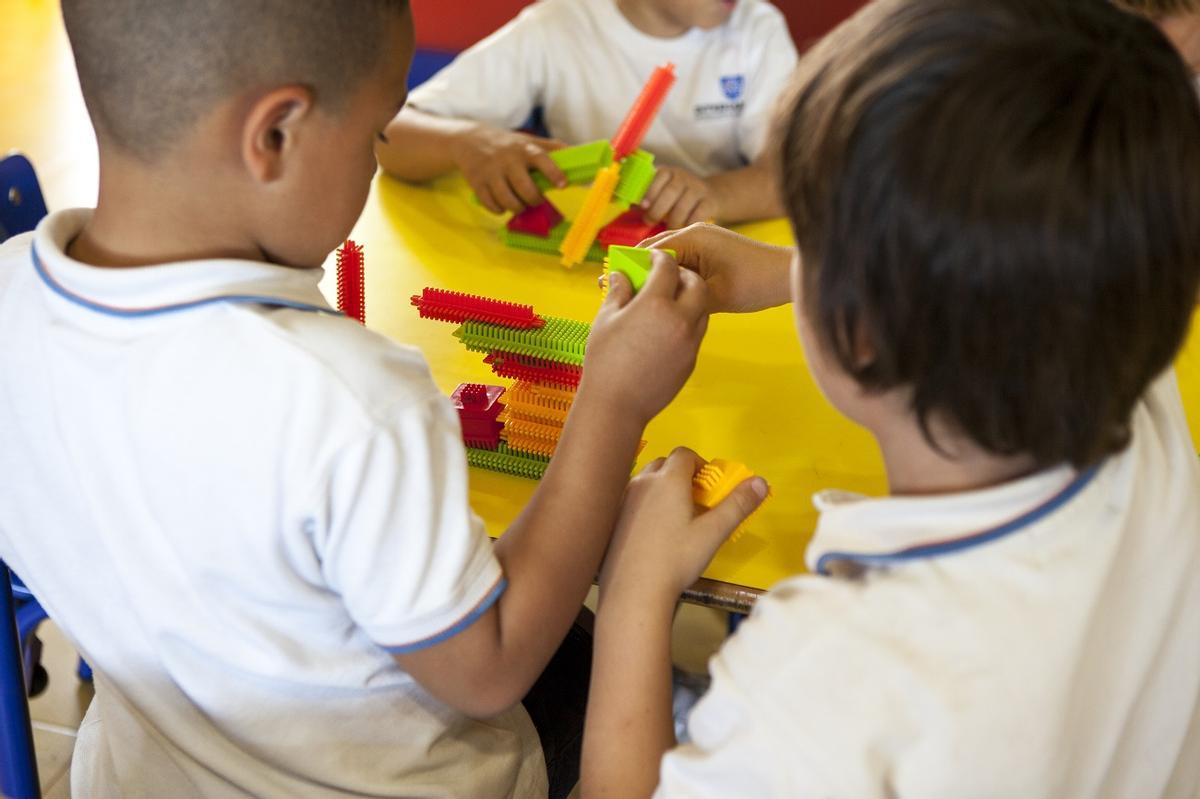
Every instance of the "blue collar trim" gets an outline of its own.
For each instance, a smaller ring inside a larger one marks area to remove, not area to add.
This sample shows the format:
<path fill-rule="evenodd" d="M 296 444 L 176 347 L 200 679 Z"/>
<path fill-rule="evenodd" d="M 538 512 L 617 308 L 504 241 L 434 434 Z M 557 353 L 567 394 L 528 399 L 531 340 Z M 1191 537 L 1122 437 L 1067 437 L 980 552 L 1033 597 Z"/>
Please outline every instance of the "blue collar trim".
<path fill-rule="evenodd" d="M 345 316 L 341 312 L 330 308 L 266 295 L 238 294 L 220 295 L 178 303 L 144 308 L 123 308 L 99 303 L 74 293 L 55 280 L 45 267 L 34 244 L 31 250 L 33 264 L 38 275 L 48 288 L 66 300 L 92 311 L 119 318 L 140 318 L 188 310 L 217 303 L 248 303 L 290 308 L 304 311 L 322 313 L 338 316 Z"/>
<path fill-rule="evenodd" d="M 936 557 L 959 552 L 983 545 L 1020 531 L 1054 512 L 1079 494 L 1098 474 L 1100 466 L 1096 465 L 1084 471 L 1059 493 L 1034 509 L 1010 521 L 996 527 L 958 538 L 917 545 L 890 553 L 872 554 L 834 551 L 823 554 L 818 560 L 816 566 L 817 573 L 828 576 L 830 562 L 847 561 L 866 566 L 892 565 L 908 561 Z"/>

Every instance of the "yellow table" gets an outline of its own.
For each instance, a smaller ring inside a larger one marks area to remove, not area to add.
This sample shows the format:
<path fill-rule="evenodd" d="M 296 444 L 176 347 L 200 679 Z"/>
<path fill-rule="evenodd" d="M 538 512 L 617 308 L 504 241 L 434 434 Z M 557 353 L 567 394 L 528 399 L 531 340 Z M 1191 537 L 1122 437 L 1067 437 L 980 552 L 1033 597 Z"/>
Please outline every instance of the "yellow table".
<path fill-rule="evenodd" d="M 839 416 L 819 395 L 805 368 L 787 308 L 756 315 L 714 317 L 695 373 L 676 402 L 648 427 L 646 459 L 686 444 L 706 456 L 742 460 L 773 483 L 776 495 L 753 518 L 744 536 L 723 548 L 705 575 L 721 583 L 701 585 L 699 593 L 718 604 L 742 608 L 754 592 L 735 588 L 765 589 L 784 576 L 803 570 L 803 550 L 816 520 L 809 495 L 828 486 L 877 494 L 885 490 L 880 459 L 871 437 Z M 407 298 L 427 285 L 484 294 L 533 304 L 540 312 L 589 320 L 600 303 L 595 284 L 598 267 L 587 265 L 565 272 L 552 258 L 507 250 L 495 238 L 500 221 L 466 201 L 462 182 L 448 179 L 429 187 L 411 187 L 380 177 L 353 236 L 366 247 L 368 325 L 374 329 L 424 351 L 443 390 L 465 381 L 495 380 L 478 355 L 467 353 L 451 335 L 451 325 L 418 319 Z M 96 147 L 79 92 L 55 0 L 18 0 L 6 6 L 0 41 L 0 152 L 14 148 L 26 151 L 38 166 L 51 209 L 93 203 L 97 184 Z M 532 493 L 534 482 L 473 469 L 471 500 L 493 534 L 503 531 Z M 1194 434 L 1200 443 L 1200 324 L 1177 364 Z M 776 221 L 741 228 L 749 235 L 779 244 L 789 241 L 785 224 Z M 565 209 L 571 211 L 580 199 L 577 191 L 566 196 Z M 324 288 L 333 297 L 331 276 Z"/>

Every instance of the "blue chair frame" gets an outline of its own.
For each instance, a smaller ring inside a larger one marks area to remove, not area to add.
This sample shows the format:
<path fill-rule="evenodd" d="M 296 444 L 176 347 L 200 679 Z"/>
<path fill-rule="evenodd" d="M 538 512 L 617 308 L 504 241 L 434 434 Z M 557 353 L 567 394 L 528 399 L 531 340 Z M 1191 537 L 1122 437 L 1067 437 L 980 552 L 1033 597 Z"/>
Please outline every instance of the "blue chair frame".
<path fill-rule="evenodd" d="M 48 212 L 33 165 L 24 155 L 13 153 L 0 160 L 0 241 L 34 229 L 38 223 Z"/>
<path fill-rule="evenodd" d="M 28 704 L 23 649 L 18 629 L 16 602 L 11 588 L 10 573 L 6 565 L 0 560 L 0 794 L 11 799 L 39 799 L 41 793 Z"/>

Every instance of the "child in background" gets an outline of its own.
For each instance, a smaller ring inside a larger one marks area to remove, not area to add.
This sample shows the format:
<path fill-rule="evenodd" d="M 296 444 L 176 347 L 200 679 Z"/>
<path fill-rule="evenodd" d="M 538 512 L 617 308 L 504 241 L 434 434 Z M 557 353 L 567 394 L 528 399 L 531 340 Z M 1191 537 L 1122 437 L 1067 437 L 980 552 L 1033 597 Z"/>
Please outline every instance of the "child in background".
<path fill-rule="evenodd" d="M 877 439 L 893 496 L 877 499 L 828 490 L 814 497 L 822 516 L 806 556 L 812 573 L 776 584 L 711 662 L 712 687 L 689 717 L 690 744 L 671 750 L 669 628 L 678 592 L 700 573 L 728 528 L 692 506 L 689 485 L 699 459 L 686 451 L 652 464 L 633 483 L 602 574 L 584 759 L 584 796 L 659 797 L 1196 797 L 1200 786 L 1200 472 L 1171 365 L 1185 338 L 1200 286 L 1200 111 L 1186 66 L 1156 27 L 1098 0 L 880 0 L 842 26 L 803 60 L 781 126 L 781 185 L 798 246 L 795 254 L 703 226 L 659 239 L 707 279 L 714 310 L 747 310 L 786 303 L 789 265 L 799 336 L 812 374 L 830 401 Z M 756 504 L 744 491 L 742 513 Z"/>
<path fill-rule="evenodd" d="M 458 168 L 484 205 L 494 212 L 518 212 L 543 200 L 528 172 L 537 169 L 560 186 L 565 178 L 546 153 L 564 143 L 575 144 L 611 137 L 654 68 L 667 60 L 676 64 L 679 79 L 641 146 L 656 156 L 659 173 L 642 203 L 648 218 L 676 229 L 694 221 L 715 220 L 732 223 L 782 214 L 776 193 L 768 189 L 771 173 L 762 160 L 771 107 L 796 62 L 796 52 L 781 13 L 764 0 L 540 0 L 495 33 L 461 54 L 450 66 L 413 92 L 410 103 L 387 129 L 387 142 L 376 147 L 381 166 L 404 180 L 425 181 Z M 513 131 L 539 106 L 553 142 Z"/>
<path fill-rule="evenodd" d="M 663 261 L 635 300 L 621 281 L 595 320 L 582 384 L 555 458 L 526 510 L 494 547 L 467 503 L 467 472 L 458 419 L 420 354 L 369 331 L 330 308 L 318 291 L 322 262 L 358 219 L 377 168 L 372 145 L 403 103 L 414 31 L 405 0 L 63 0 L 63 14 L 100 148 L 98 208 L 61 211 L 0 247 L 0 556 L 22 576 L 95 671 L 96 696 L 80 729 L 71 769 L 73 795 L 91 797 L 563 797 L 575 783 L 589 651 L 555 694 L 542 691 L 527 711 L 520 704 L 564 639 L 600 566 L 643 426 L 676 392 L 689 372 L 706 322 L 702 280 Z"/>
<path fill-rule="evenodd" d="M 1113 0 L 1116 4 L 1132 12 L 1144 15 L 1153 20 L 1159 26 L 1172 42 L 1197 78 L 1198 85 L 1200 85 L 1200 0 Z"/>

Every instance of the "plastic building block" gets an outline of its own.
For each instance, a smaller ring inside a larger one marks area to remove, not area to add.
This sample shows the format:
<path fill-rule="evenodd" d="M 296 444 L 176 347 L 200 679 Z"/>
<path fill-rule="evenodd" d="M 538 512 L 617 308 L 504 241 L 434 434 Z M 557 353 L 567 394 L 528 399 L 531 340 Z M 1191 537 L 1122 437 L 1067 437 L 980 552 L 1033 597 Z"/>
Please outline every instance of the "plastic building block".
<path fill-rule="evenodd" d="M 534 329 L 544 326 L 544 320 L 534 313 L 532 306 L 501 301 L 474 295 L 426 287 L 420 295 L 414 295 L 411 299 L 412 305 L 418 308 L 421 317 L 460 324 L 467 321 L 478 321 L 518 329 Z"/>
<path fill-rule="evenodd" d="M 561 425 L 565 422 L 574 398 L 574 393 L 550 389 L 529 381 L 519 381 L 507 392 L 506 407 L 510 415 L 519 415 L 525 418 Z"/>
<path fill-rule="evenodd" d="M 607 290 L 608 282 L 608 276 L 613 272 L 618 272 L 624 275 L 630 282 L 635 293 L 641 290 L 645 283 L 653 266 L 652 255 L 653 250 L 618 245 L 614 245 L 609 248 L 604 271 L 605 278 L 604 283 Z M 672 250 L 664 249 L 664 252 L 675 258 L 676 253 Z"/>
<path fill-rule="evenodd" d="M 618 200 L 633 205 L 641 203 L 645 196 L 657 173 L 654 163 L 654 156 L 646 151 L 638 149 L 620 161 L 621 173 L 614 195 Z"/>
<path fill-rule="evenodd" d="M 505 228 L 500 231 L 501 241 L 507 246 L 555 256 L 559 256 L 563 240 L 571 226 L 569 222 L 563 221 L 553 228 L 548 236 L 544 237 L 512 231 Z M 589 248 L 585 261 L 602 262 L 604 257 L 604 247 L 598 244 L 594 244 Z"/>
<path fill-rule="evenodd" d="M 644 219 L 642 210 L 634 208 L 623 213 L 606 226 L 600 230 L 597 236 L 597 242 L 607 248 L 614 245 L 633 247 L 645 240 L 666 230 L 665 224 L 657 223 L 652 223 Z"/>
<path fill-rule="evenodd" d="M 590 328 L 587 323 L 546 315 L 544 328 L 518 330 L 481 322 L 466 321 L 452 333 L 470 350 L 478 352 L 498 352 L 535 358 L 578 366 L 582 365 Z"/>
<path fill-rule="evenodd" d="M 458 412 L 464 441 L 467 446 L 486 449 L 495 449 L 500 443 L 502 430 L 504 425 L 500 418 L 506 406 L 498 401 L 505 391 L 503 387 L 472 383 L 465 383 L 458 386 L 452 394 L 451 399 Z"/>
<path fill-rule="evenodd" d="M 639 147 L 642 140 L 652 124 L 667 95 L 675 81 L 674 64 L 666 63 L 655 69 L 612 140 L 614 155 L 617 160 L 623 159 Z"/>
<path fill-rule="evenodd" d="M 492 352 L 484 360 L 498 376 L 518 380 L 528 380 L 569 389 L 577 388 L 583 375 L 580 367 L 551 362 L 544 359 L 522 357 L 500 352 Z"/>
<path fill-rule="evenodd" d="M 619 177 L 620 167 L 615 163 L 598 172 L 579 213 L 563 241 L 561 262 L 564 266 L 571 267 L 581 262 L 594 242 L 602 223 L 604 213 L 611 199 Z"/>
<path fill-rule="evenodd" d="M 754 476 L 753 472 L 741 462 L 714 459 L 699 469 L 693 481 L 693 499 L 696 504 L 711 509 L 725 499 L 743 481 Z"/>
<path fill-rule="evenodd" d="M 506 407 L 506 411 L 502 416 L 504 423 L 504 436 L 519 435 L 547 442 L 556 445 L 563 431 L 562 424 L 547 424 L 513 416 L 511 410 Z"/>
<path fill-rule="evenodd" d="M 541 437 L 529 435 L 519 431 L 512 430 L 507 427 L 502 431 L 502 438 L 510 450 L 548 458 L 552 457 L 557 447 L 557 440 L 552 441 Z"/>
<path fill-rule="evenodd" d="M 542 477 L 549 463 L 549 458 L 512 451 L 506 444 L 502 443 L 494 450 L 467 447 L 467 459 L 469 464 L 476 467 L 537 480 Z"/>
<path fill-rule="evenodd" d="M 546 238 L 556 226 L 563 221 L 563 216 L 548 200 L 538 205 L 529 207 L 520 213 L 512 217 L 506 225 L 507 230 Z"/>
<path fill-rule="evenodd" d="M 356 244 L 351 240 L 347 240 L 337 252 L 336 259 L 337 283 L 337 298 L 338 308 L 347 316 L 365 324 L 365 260 L 362 246 Z"/>
<path fill-rule="evenodd" d="M 489 413 L 495 408 L 500 397 L 504 395 L 505 389 L 500 386 L 494 386 L 476 383 L 464 383 L 459 385 L 451 395 L 451 399 L 458 411 L 474 415 L 490 413 L 491 418 L 495 418 L 499 411 Z"/>
<path fill-rule="evenodd" d="M 614 157 L 612 146 L 608 141 L 601 140 L 551 151 L 548 155 L 565 174 L 570 185 L 580 185 L 592 182 L 598 171 L 613 163 Z M 535 171 L 533 177 L 535 183 L 543 192 L 553 187 L 551 183 L 542 173 Z"/>

